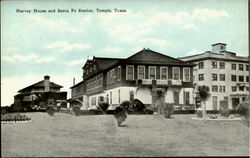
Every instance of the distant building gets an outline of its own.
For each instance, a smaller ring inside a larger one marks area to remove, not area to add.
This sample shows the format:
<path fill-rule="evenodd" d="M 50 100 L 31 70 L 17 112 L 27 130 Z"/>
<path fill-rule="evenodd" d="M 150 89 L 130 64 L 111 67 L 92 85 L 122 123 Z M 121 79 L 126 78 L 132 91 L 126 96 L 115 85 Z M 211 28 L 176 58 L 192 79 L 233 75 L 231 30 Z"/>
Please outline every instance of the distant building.
<path fill-rule="evenodd" d="M 233 109 L 249 95 L 249 57 L 236 56 L 236 53 L 227 51 L 226 48 L 226 44 L 222 43 L 217 43 L 212 45 L 212 52 L 208 51 L 201 54 L 193 55 L 180 58 L 181 60 L 191 62 L 196 64 L 193 71 L 194 85 L 195 83 L 196 89 L 200 85 L 204 85 L 209 86 L 211 95 L 207 102 L 207 110 L 219 110 L 220 105 L 220 101 L 227 101 L 229 108 Z M 197 96 L 195 100 L 200 100 Z"/>
<path fill-rule="evenodd" d="M 105 101 L 109 103 L 111 108 L 114 108 L 125 100 L 139 99 L 141 101 L 147 106 L 158 103 L 156 101 L 160 99 L 165 102 L 174 103 L 176 108 L 189 109 L 194 109 L 193 94 L 193 82 L 192 78 L 193 64 L 147 49 L 144 49 L 139 52 L 125 59 L 117 58 L 107 58 L 93 57 L 93 59 L 87 61 L 83 67 L 83 81 L 71 87 L 72 93 L 71 104 L 83 104 L 85 109 L 97 108 L 96 107 L 100 101 Z"/>
<path fill-rule="evenodd" d="M 44 76 L 44 80 L 38 82 L 34 84 L 24 88 L 18 91 L 18 94 L 14 96 L 14 107 L 18 110 L 22 110 L 41 109 L 46 109 L 48 105 L 54 105 L 59 104 L 63 107 L 66 107 L 67 92 L 62 92 L 59 90 L 63 87 L 59 85 L 52 82 L 50 82 L 50 76 Z"/>

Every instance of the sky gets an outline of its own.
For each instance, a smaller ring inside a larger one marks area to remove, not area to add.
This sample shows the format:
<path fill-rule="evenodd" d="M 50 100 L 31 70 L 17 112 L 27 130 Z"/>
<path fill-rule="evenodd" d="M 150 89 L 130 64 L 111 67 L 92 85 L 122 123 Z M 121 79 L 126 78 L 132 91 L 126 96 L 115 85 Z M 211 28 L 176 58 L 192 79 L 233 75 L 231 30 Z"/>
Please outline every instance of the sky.
<path fill-rule="evenodd" d="M 119 0 L 79 0 L 67 1 L 63 0 L 51 1 L 24 0 L 18 1 L 12 0 L 10 1 L 1 1 L 1 106 L 10 106 L 14 101 L 14 96 L 18 90 L 42 80 L 45 75 L 50 75 L 51 81 L 64 86 L 62 90 L 68 92 L 68 98 L 70 98 L 70 88 L 73 84 L 73 78 L 75 78 L 77 83 L 82 80 L 82 68 L 89 55 L 90 56 L 122 58 L 126 58 L 136 53 L 144 48 L 148 48 L 155 51 L 174 57 L 180 57 L 211 51 L 211 45 L 220 42 L 227 44 L 227 50 L 234 52 L 241 56 L 248 56 L 248 25 L 247 0 L 149 0 L 145 1 Z M 79 9 L 84 10 L 93 10 L 93 12 L 79 12 Z M 97 9 L 106 11 L 97 13 Z M 115 12 L 115 8 L 124 12 Z M 41 10 L 37 13 L 33 10 Z M 106 10 L 112 10 L 108 13 Z M 55 12 L 48 12 L 55 10 Z M 47 12 L 40 12 L 44 10 Z"/>

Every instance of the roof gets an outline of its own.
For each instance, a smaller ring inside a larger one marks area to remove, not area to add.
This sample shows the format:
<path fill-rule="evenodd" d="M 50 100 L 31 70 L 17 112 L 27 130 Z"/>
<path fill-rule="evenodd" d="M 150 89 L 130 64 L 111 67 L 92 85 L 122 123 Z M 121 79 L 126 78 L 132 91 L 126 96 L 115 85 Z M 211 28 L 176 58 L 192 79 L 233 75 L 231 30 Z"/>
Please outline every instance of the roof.
<path fill-rule="evenodd" d="M 219 45 L 219 44 L 224 45 L 228 45 L 225 43 L 214 43 L 216 44 L 212 44 L 212 46 Z"/>
<path fill-rule="evenodd" d="M 193 65 L 179 59 L 168 56 L 164 54 L 159 53 L 149 49 L 144 49 L 129 57 L 125 60 L 125 63 L 132 63 L 145 64 L 149 64 L 160 65 L 158 64 L 167 65 L 183 65 L 187 66 L 187 65 L 191 66 Z"/>
<path fill-rule="evenodd" d="M 71 89 L 78 86 L 83 83 L 85 82 L 83 81 L 80 82 L 76 84 L 69 88 Z"/>
<path fill-rule="evenodd" d="M 236 53 L 227 51 L 223 51 L 220 53 L 215 53 L 208 51 L 206 51 L 206 52 L 194 55 L 182 57 L 178 58 L 184 61 L 199 61 L 209 59 L 216 60 L 220 60 L 240 62 L 249 62 L 249 58 L 247 57 L 240 56 L 236 56 Z"/>
<path fill-rule="evenodd" d="M 19 92 L 25 91 L 33 88 L 40 88 L 44 87 L 44 80 L 43 80 L 41 81 L 40 81 L 34 84 L 24 88 L 18 91 Z M 50 82 L 50 88 L 62 88 L 63 86 L 56 84 L 52 82 Z"/>
<path fill-rule="evenodd" d="M 100 71 L 104 70 L 116 64 L 120 61 L 124 59 L 118 58 L 106 58 L 98 57 L 94 57 L 94 59 L 96 62 L 98 66 Z"/>
<path fill-rule="evenodd" d="M 99 71 L 92 74 L 86 77 L 86 79 L 91 77 L 92 76 L 96 75 L 96 74 L 109 69 L 119 64 L 137 64 L 164 65 L 169 65 L 188 66 L 194 66 L 194 64 L 175 58 L 168 56 L 164 54 L 159 53 L 149 49 L 144 49 L 127 58 L 114 58 L 98 57 L 94 57 L 92 61 L 87 61 L 83 67 L 83 69 L 87 67 L 87 65 L 92 63 L 92 64 L 96 63 L 99 68 Z"/>

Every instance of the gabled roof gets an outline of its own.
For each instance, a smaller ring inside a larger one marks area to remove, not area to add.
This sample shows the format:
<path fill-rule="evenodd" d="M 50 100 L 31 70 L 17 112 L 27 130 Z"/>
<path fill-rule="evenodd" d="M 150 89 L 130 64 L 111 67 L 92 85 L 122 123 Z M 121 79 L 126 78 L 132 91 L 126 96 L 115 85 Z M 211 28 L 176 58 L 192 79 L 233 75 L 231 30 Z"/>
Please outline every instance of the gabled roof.
<path fill-rule="evenodd" d="M 149 49 L 143 49 L 137 53 L 127 58 L 126 61 L 139 63 L 148 64 L 167 64 L 171 65 L 176 64 L 181 64 L 186 65 L 187 63 L 187 62 L 168 56 L 167 55 L 156 52 Z"/>
<path fill-rule="evenodd" d="M 18 91 L 19 92 L 25 91 L 33 88 L 41 88 L 45 87 L 44 82 L 44 80 L 40 81 L 34 84 L 24 88 Z M 50 88 L 62 88 L 63 86 L 56 84 L 52 82 L 50 82 Z"/>
<path fill-rule="evenodd" d="M 116 64 L 120 61 L 124 59 L 118 58 L 106 58 L 98 57 L 94 57 L 94 59 L 98 66 L 100 71 L 104 70 Z"/>

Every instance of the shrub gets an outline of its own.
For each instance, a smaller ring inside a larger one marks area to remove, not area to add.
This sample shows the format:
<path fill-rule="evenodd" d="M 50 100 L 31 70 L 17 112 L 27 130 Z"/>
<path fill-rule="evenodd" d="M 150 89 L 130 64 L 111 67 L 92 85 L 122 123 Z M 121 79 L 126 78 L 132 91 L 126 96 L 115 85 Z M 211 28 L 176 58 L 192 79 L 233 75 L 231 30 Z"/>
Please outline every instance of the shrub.
<path fill-rule="evenodd" d="M 200 109 L 197 109 L 196 113 L 198 118 L 202 118 L 203 116 L 203 110 L 199 108 Z"/>
<path fill-rule="evenodd" d="M 152 110 L 148 109 L 144 109 L 144 114 L 153 114 L 155 112 Z"/>
<path fill-rule="evenodd" d="M 105 113 L 106 113 L 109 106 L 109 104 L 105 102 L 100 102 L 99 105 L 100 110 Z"/>
<path fill-rule="evenodd" d="M 72 109 L 76 116 L 79 116 L 81 112 L 80 107 L 79 105 L 74 105 Z"/>
<path fill-rule="evenodd" d="M 123 101 L 120 105 L 120 107 L 126 111 L 129 111 L 130 102 L 128 101 Z"/>
<path fill-rule="evenodd" d="M 166 118 L 170 118 L 171 116 L 174 112 L 174 108 L 173 104 L 169 103 L 165 103 L 163 109 L 163 113 L 165 117 Z"/>
<path fill-rule="evenodd" d="M 27 115 L 15 114 L 7 114 L 5 115 L 1 115 L 1 121 L 23 121 L 30 120 L 32 119 L 26 116 Z"/>
<path fill-rule="evenodd" d="M 114 112 L 114 116 L 116 119 L 119 127 L 120 126 L 121 126 L 122 123 L 126 120 L 127 116 L 124 110 L 123 111 L 123 107 L 122 109 L 119 105 L 118 107 L 116 107 Z"/>
<path fill-rule="evenodd" d="M 225 108 L 220 108 L 220 115 L 223 117 L 229 117 L 230 115 L 230 111 L 232 110 Z"/>
<path fill-rule="evenodd" d="M 131 101 L 129 105 L 129 111 L 135 112 L 139 112 L 144 110 L 145 109 L 146 109 L 145 105 L 139 100 L 137 99 L 135 99 Z"/>
<path fill-rule="evenodd" d="M 48 106 L 46 110 L 49 115 L 52 116 L 55 114 L 56 110 L 54 107 L 50 106 L 49 107 Z"/>
<path fill-rule="evenodd" d="M 236 112 L 245 118 L 243 119 L 245 120 L 243 120 L 246 125 L 249 126 L 249 122 L 250 116 L 249 118 L 250 108 L 250 100 L 248 97 L 244 102 L 240 103 L 236 108 Z"/>

